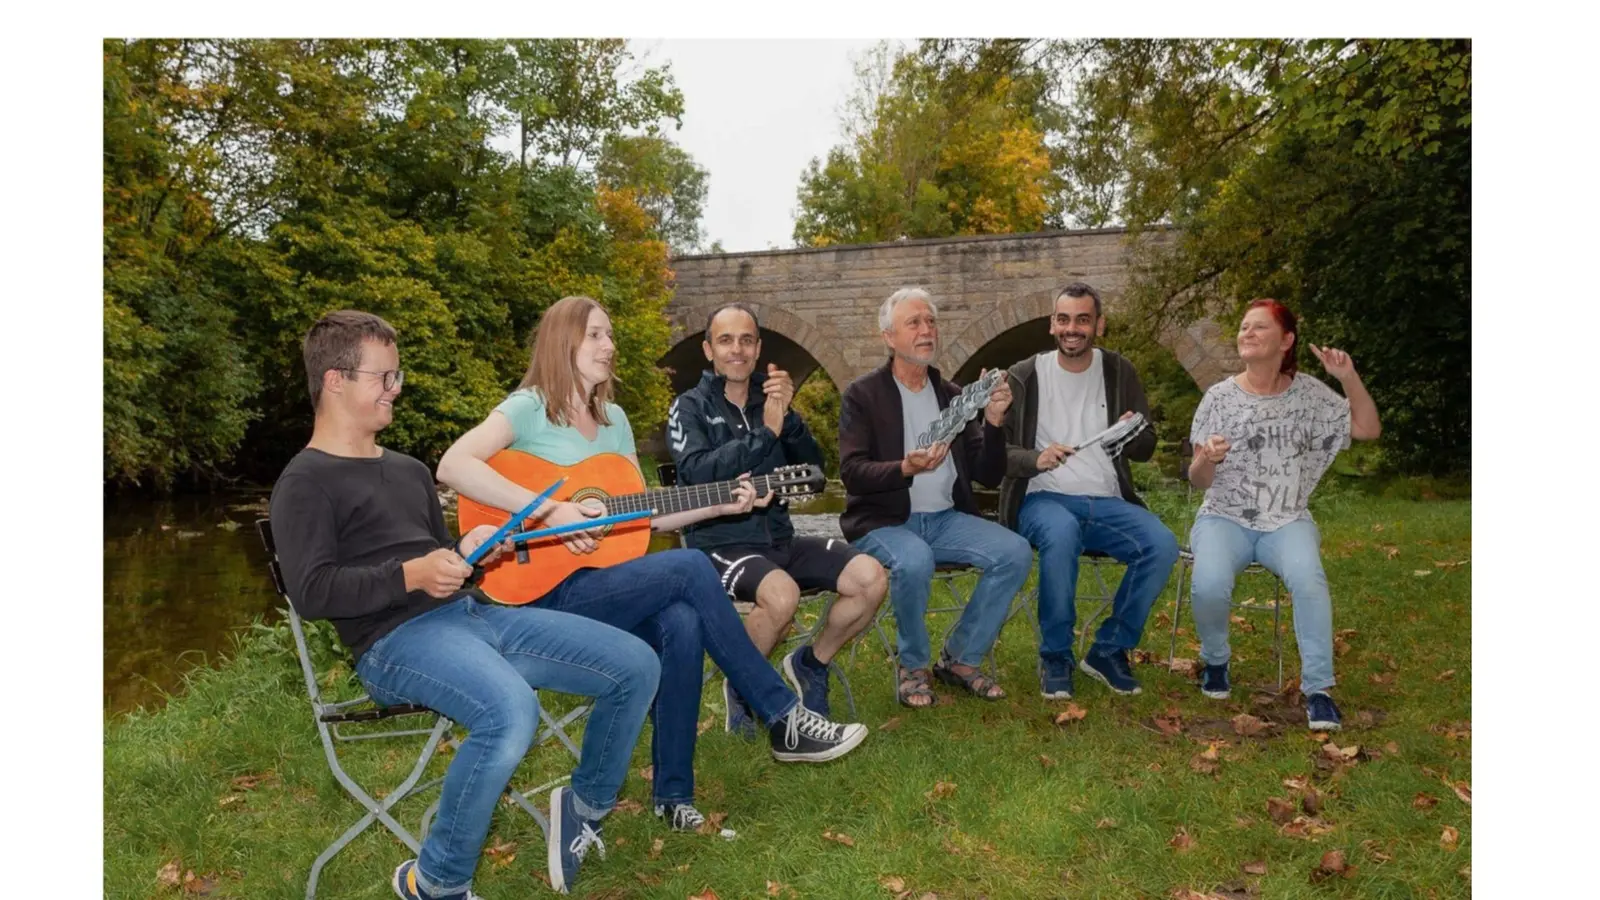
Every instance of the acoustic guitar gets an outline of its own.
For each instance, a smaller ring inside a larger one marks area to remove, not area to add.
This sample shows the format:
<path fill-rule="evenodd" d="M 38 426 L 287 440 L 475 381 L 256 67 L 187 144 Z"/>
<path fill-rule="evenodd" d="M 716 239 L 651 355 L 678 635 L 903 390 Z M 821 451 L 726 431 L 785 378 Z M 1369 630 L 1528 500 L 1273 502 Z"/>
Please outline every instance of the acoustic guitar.
<path fill-rule="evenodd" d="M 550 499 L 574 502 L 599 500 L 610 514 L 649 511 L 652 518 L 729 503 L 737 481 L 646 490 L 641 471 L 625 456 L 613 453 L 596 454 L 573 466 L 561 466 L 524 452 L 506 449 L 489 458 L 490 467 L 513 482 L 537 493 L 563 477 L 567 480 Z M 572 573 L 582 568 L 603 568 L 639 558 L 649 550 L 651 517 L 601 527 L 596 551 L 586 554 L 571 553 L 557 536 L 518 545 L 514 554 L 505 554 L 485 568 L 479 587 L 493 600 L 508 605 L 525 605 L 544 596 Z M 817 465 L 790 465 L 751 479 L 758 497 L 775 492 L 775 501 L 820 493 L 826 485 L 825 475 Z M 459 496 L 458 524 L 462 534 L 479 525 L 501 526 L 512 513 Z"/>

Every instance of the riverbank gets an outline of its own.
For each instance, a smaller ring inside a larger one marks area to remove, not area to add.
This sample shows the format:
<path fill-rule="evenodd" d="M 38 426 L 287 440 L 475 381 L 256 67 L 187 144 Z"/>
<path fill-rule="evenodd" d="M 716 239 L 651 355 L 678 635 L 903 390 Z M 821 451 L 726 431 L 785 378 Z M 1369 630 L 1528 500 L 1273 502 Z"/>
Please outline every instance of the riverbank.
<path fill-rule="evenodd" d="M 1012 696 L 996 705 L 958 697 L 920 714 L 894 705 L 887 664 L 871 639 L 848 668 L 869 740 L 845 761 L 818 767 L 778 767 L 761 748 L 720 733 L 720 691 L 706 691 L 698 772 L 700 809 L 724 814 L 737 839 L 667 833 L 647 812 L 648 731 L 624 790 L 625 805 L 607 821 L 608 859 L 586 866 L 578 894 L 603 897 L 771 896 L 826 897 L 919 897 L 1168 896 L 1177 890 L 1251 889 L 1267 897 L 1468 895 L 1471 845 L 1471 501 L 1421 501 L 1350 488 L 1321 491 L 1314 502 L 1335 603 L 1340 701 L 1348 728 L 1326 740 L 1307 734 L 1296 709 L 1245 689 L 1272 681 L 1270 615 L 1249 614 L 1233 626 L 1236 689 L 1232 701 L 1208 702 L 1165 664 L 1172 587 L 1159 601 L 1141 647 L 1142 696 L 1119 699 L 1084 679 L 1074 703 L 1085 715 L 1055 723 L 1065 705 L 1041 700 L 1033 688 L 1034 640 L 1025 622 L 1012 621 L 998 644 L 1001 680 Z M 188 872 L 208 897 L 300 898 L 311 859 L 360 812 L 335 785 L 322 759 L 285 629 L 262 627 L 243 637 L 222 668 L 196 670 L 163 710 L 114 718 L 105 727 L 105 891 L 112 898 L 176 896 Z M 475 888 L 488 899 L 543 895 L 543 847 L 532 821 L 506 811 L 496 818 Z M 353 843 L 326 870 L 324 897 L 386 898 L 388 873 L 408 852 L 380 829 Z M 395 776 L 415 751 L 369 745 L 352 748 L 352 772 Z M 568 768 L 559 751 L 532 753 L 516 782 L 533 785 Z M 1185 498 L 1171 491 L 1148 495 L 1158 514 L 1180 529 Z M 1270 581 L 1241 581 L 1239 598 L 1271 599 Z M 431 797 L 401 803 L 398 816 L 413 827 Z M 1195 656 L 1188 613 L 1180 623 L 1179 656 Z M 1298 663 L 1286 620 L 1286 669 L 1292 682 Z M 1331 850 L 1342 853 L 1344 872 L 1318 872 Z M 176 873 L 180 887 L 163 886 L 162 870 Z"/>

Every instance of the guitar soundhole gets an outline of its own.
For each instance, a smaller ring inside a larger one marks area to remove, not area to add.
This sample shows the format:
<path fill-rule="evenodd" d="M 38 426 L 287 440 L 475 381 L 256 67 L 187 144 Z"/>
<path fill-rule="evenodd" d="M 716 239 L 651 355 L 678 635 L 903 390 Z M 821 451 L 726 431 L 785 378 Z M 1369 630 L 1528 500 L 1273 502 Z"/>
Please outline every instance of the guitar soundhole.
<path fill-rule="evenodd" d="M 569 502 L 582 504 L 585 500 L 594 499 L 603 504 L 609 499 L 610 495 L 600 488 L 592 487 L 584 487 L 575 492 L 568 498 Z M 609 534 L 615 525 L 604 525 L 599 530 L 599 536 L 603 537 Z"/>

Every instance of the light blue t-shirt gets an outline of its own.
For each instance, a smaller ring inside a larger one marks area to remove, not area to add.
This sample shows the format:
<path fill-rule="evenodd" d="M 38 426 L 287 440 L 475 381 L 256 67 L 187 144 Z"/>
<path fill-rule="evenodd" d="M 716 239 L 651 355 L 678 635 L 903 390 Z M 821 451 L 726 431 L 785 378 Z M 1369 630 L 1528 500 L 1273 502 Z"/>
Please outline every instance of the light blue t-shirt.
<path fill-rule="evenodd" d="M 495 408 L 510 421 L 514 437 L 509 449 L 526 452 L 558 465 L 568 466 L 576 464 L 598 453 L 610 452 L 626 455 L 635 453 L 635 442 L 628 419 L 619 405 L 608 403 L 605 407 L 611 425 L 600 425 L 595 441 L 590 441 L 571 425 L 559 426 L 548 420 L 544 398 L 536 389 L 515 390 Z"/>
<path fill-rule="evenodd" d="M 953 488 L 957 474 L 953 456 L 948 454 L 938 468 L 914 476 L 910 492 L 911 513 L 931 513 L 953 508 Z M 896 378 L 895 383 L 902 401 L 904 446 L 907 453 L 915 449 L 926 449 L 915 446 L 916 439 L 934 423 L 940 412 L 932 382 L 925 383 L 922 391 L 912 392 Z M 958 451 L 953 447 L 951 453 Z"/>

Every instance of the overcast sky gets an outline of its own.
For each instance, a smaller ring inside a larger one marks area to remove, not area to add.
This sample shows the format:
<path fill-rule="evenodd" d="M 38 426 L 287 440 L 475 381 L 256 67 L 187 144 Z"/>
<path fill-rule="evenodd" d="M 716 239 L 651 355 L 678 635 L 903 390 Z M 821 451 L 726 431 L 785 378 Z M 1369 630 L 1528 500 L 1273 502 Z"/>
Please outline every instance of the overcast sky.
<path fill-rule="evenodd" d="M 875 40 L 725 40 L 635 40 L 632 48 L 650 66 L 668 63 L 686 102 L 682 129 L 669 135 L 710 172 L 709 191 L 701 224 L 706 243 L 719 239 L 727 252 L 792 247 L 793 216 L 800 176 L 811 158 L 822 156 L 841 139 L 838 111 L 849 93 L 854 79 L 851 56 L 875 45 Z"/>

